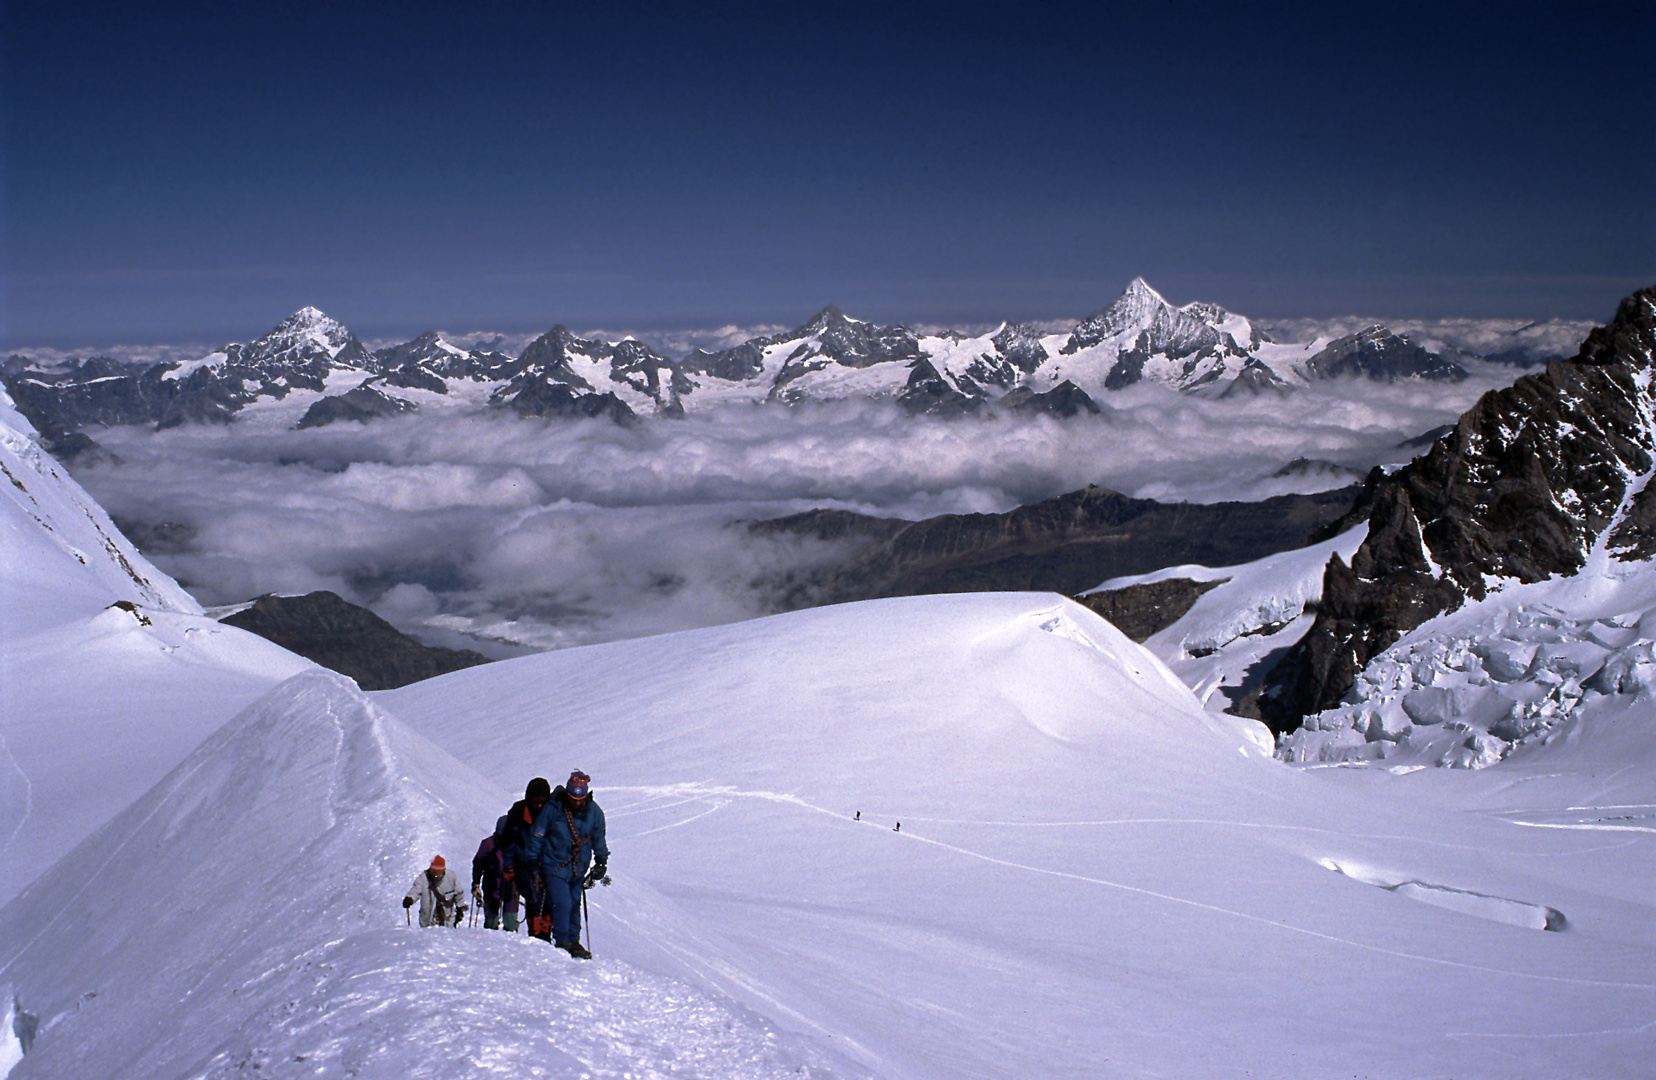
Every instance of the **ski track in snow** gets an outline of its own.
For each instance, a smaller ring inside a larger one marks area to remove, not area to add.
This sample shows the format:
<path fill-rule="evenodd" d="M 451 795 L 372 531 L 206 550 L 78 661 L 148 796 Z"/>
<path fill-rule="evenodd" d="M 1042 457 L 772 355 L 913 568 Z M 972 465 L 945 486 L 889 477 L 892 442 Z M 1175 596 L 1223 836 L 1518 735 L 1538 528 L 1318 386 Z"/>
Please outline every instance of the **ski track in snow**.
<path fill-rule="evenodd" d="M 910 832 L 897 831 L 899 837 L 1007 868 L 1100 886 L 1214 913 L 1276 929 L 1385 956 L 1427 964 L 1543 982 L 1614 989 L 1656 991 L 1656 984 L 1584 979 L 1513 970 L 1400 951 L 1302 927 L 1226 907 L 1111 880 L 1020 863 Z M 609 791 L 635 791 L 666 796 L 694 795 L 743 797 L 791 805 L 845 821 L 843 813 L 810 803 L 795 795 L 759 791 L 747 792 L 726 787 L 708 788 L 693 785 L 673 785 L 662 787 L 639 786 L 611 787 Z M 1326 829 L 1258 823 L 1185 821 L 1174 819 L 1141 819 L 1147 821 L 1181 824 L 1214 824 L 1252 828 L 1316 832 L 1349 837 L 1355 835 Z M 884 823 L 866 819 L 850 823 L 885 830 Z M 1426 841 L 1446 848 L 1484 850 L 1473 846 Z M 639 805 L 617 808 L 616 815 L 650 805 L 648 801 Z M 995 824 L 966 821 L 950 821 L 946 824 Z M 1413 837 L 1368 837 L 1419 841 Z"/>
<path fill-rule="evenodd" d="M 892 819 L 919 824 L 1045 829 L 1109 827 L 1139 825 L 1202 826 L 1324 835 L 1346 840 L 1362 840 L 1406 843 L 1449 850 L 1491 853 L 1486 846 L 1437 840 L 1414 835 L 1358 833 L 1307 825 L 1192 818 L 1128 818 L 1060 821 L 988 820 L 929 817 L 921 815 L 894 815 Z M 723 786 L 675 785 L 659 787 L 635 786 L 605 786 L 608 792 L 636 791 L 664 797 L 683 796 L 663 805 L 651 800 L 605 811 L 608 817 L 622 817 L 635 810 L 657 811 L 719 797 L 717 805 L 682 820 L 634 834 L 638 838 L 688 824 L 723 809 L 734 798 L 750 798 L 787 803 L 841 820 L 843 812 L 812 804 L 796 796 L 779 793 L 740 790 Z M 1536 827 L 1573 828 L 1589 826 L 1549 825 L 1506 818 L 1504 810 L 1496 815 L 1511 824 Z M 1515 857 L 1555 857 L 1553 852 L 1510 851 L 1498 853 Z M 1582 854 L 1606 849 L 1597 846 L 1562 854 Z M 881 825 L 879 821 L 865 818 L 851 823 Z M 1655 828 L 1625 831 L 1656 832 Z"/>
<path fill-rule="evenodd" d="M 24 797 L 23 811 L 16 825 L 8 836 L 4 844 L 0 846 L 0 860 L 4 859 L 16 839 L 32 816 L 33 806 L 33 792 L 32 781 L 10 749 L 3 729 L 0 729 L 0 752 L 4 752 L 5 757 L 11 768 L 15 770 L 22 780 Z"/>
<path fill-rule="evenodd" d="M 141 821 L 135 823 L 104 860 L 90 873 L 82 877 L 73 895 L 59 906 L 53 916 L 42 925 L 39 931 L 0 968 L 0 974 L 4 974 L 15 962 L 25 956 L 29 951 L 51 928 L 59 919 L 76 911 L 76 903 L 92 883 L 126 848 L 133 838 L 141 833 L 145 825 L 165 806 L 169 804 L 170 797 L 190 779 L 208 760 L 204 758 L 171 785 L 165 795 L 156 798 L 150 810 Z"/>
<path fill-rule="evenodd" d="M 1450 1032 L 1445 1033 L 1446 1038 L 1471 1039 L 1550 1040 L 1603 1037 L 1640 1034 L 1656 1028 L 1656 1018 L 1644 1024 L 1636 1027 L 1602 1029 L 1598 1030 L 1575 1032 L 1544 1033 Z"/>

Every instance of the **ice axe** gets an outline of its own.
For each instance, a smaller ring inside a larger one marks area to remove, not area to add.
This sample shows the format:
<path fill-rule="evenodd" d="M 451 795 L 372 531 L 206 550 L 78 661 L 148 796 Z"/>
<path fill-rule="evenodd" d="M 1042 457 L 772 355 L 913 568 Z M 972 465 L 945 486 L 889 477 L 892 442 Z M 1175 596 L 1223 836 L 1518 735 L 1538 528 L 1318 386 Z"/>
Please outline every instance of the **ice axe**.
<path fill-rule="evenodd" d="M 586 933 L 586 951 L 591 954 L 590 923 L 586 893 L 594 884 L 601 884 L 607 887 L 611 882 L 610 877 L 606 874 L 600 879 L 594 873 L 589 873 L 583 884 L 582 897 L 582 919 Z"/>

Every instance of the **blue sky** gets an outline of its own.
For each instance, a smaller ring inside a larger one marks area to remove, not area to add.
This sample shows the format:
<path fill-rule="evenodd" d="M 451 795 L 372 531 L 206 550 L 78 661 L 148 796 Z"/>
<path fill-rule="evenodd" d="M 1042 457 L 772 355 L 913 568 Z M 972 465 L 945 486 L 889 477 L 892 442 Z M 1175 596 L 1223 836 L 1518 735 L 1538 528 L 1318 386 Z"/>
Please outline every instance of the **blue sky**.
<path fill-rule="evenodd" d="M 368 336 L 551 326 L 653 328 L 799 322 L 830 301 L 859 317 L 949 325 L 1083 316 L 1141 274 L 1176 302 L 1204 298 L 1262 318 L 1345 314 L 1609 318 L 1620 295 L 1656 281 L 1655 17 L 1647 4 L 1382 4 L 1351 12 L 1320 4 L 862 4 L 458 2 L 230 4 L 6 1 L 0 9 L 0 110 L 4 121 L 0 345 L 248 338 L 308 302 Z"/>

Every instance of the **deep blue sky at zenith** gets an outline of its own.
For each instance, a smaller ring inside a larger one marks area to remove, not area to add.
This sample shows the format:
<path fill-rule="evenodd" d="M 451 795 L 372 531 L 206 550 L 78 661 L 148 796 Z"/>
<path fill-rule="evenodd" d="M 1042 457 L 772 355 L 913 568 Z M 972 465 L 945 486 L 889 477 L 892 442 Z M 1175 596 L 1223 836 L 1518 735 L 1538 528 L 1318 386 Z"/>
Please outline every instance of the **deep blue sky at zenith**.
<path fill-rule="evenodd" d="M 0 255 L 0 345 L 247 339 L 309 302 L 368 336 L 569 325 L 639 328 L 799 322 L 830 301 L 858 317 L 949 324 L 1081 316 L 1105 304 L 1137 273 L 1178 303 L 1202 298 L 1260 317 L 1374 314 L 1608 318 L 1621 294 L 1656 281 L 1656 17 L 1650 4 L 1206 4 L 1161 0 L 1122 4 L 469 2 L 97 3 L 2 0 L 0 55 L 4 211 Z"/>

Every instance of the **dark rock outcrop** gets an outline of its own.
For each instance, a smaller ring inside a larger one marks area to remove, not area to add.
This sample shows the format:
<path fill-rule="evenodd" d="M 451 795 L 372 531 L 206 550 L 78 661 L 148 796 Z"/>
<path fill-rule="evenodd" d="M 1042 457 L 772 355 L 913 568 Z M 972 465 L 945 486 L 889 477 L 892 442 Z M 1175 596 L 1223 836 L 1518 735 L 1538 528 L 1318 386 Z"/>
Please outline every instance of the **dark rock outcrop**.
<path fill-rule="evenodd" d="M 1357 493 L 1354 488 L 1309 495 L 1287 495 L 1252 503 L 1168 504 L 1130 497 L 1104 488 L 1092 487 L 997 514 L 944 515 L 915 523 L 870 546 L 822 586 L 823 603 L 891 596 L 970 591 L 1053 591 L 1075 596 L 1110 578 L 1148 572 L 1174 564 L 1233 565 L 1304 545 L 1312 531 L 1345 514 Z"/>
<path fill-rule="evenodd" d="M 1405 379 L 1422 379 L 1457 382 L 1468 377 L 1466 370 L 1452 361 L 1413 344 L 1382 326 L 1376 325 L 1332 342 L 1307 362 L 1308 373 L 1323 378 L 1360 377 L 1389 382 Z"/>
<path fill-rule="evenodd" d="M 1285 396 L 1293 392 L 1293 388 L 1266 365 L 1254 357 L 1245 362 L 1237 376 L 1217 395 L 1221 399 L 1229 399 L 1247 395 L 1251 397 L 1264 392 Z"/>
<path fill-rule="evenodd" d="M 996 407 L 1017 415 L 1043 414 L 1067 419 L 1080 414 L 1099 415 L 1102 410 L 1093 398 L 1070 381 L 1066 380 L 1044 393 L 1037 393 L 1028 387 L 1016 387 L 996 402 Z"/>
<path fill-rule="evenodd" d="M 434 676 L 488 662 L 487 658 L 471 650 L 453 650 L 426 646 L 399 631 L 368 609 L 353 605 L 328 590 L 297 597 L 261 596 L 249 608 L 219 620 L 223 623 L 245 629 L 332 670 L 353 678 L 363 690 L 393 689 Z"/>
<path fill-rule="evenodd" d="M 528 373 L 515 379 L 491 398 L 491 406 L 508 409 L 521 417 L 545 417 L 567 419 L 579 419 L 605 417 L 622 426 L 630 426 L 637 421 L 636 413 L 612 393 L 579 393 L 569 385 L 548 379 L 532 377 Z"/>
<path fill-rule="evenodd" d="M 1077 602 L 1104 617 L 1131 639 L 1141 643 L 1159 631 L 1171 625 L 1188 612 L 1202 594 L 1222 584 L 1222 580 L 1198 581 L 1185 578 L 1176 578 L 1084 594 L 1074 597 Z"/>
<path fill-rule="evenodd" d="M 351 421 L 363 423 L 377 419 L 417 411 L 417 406 L 407 400 L 391 396 L 371 385 L 365 383 L 341 395 L 324 397 L 311 405 L 296 426 L 297 429 L 315 428 L 339 421 Z"/>
<path fill-rule="evenodd" d="M 1656 490 L 1638 486 L 1652 469 L 1656 435 L 1656 398 L 1650 390 L 1656 367 L 1656 288 L 1623 300 L 1613 323 L 1590 334 L 1578 356 L 1485 395 L 1424 455 L 1391 476 L 1370 475 L 1368 536 L 1348 566 L 1336 557 L 1329 565 L 1314 627 L 1271 673 L 1257 705 L 1261 716 L 1278 731 L 1292 730 L 1305 715 L 1337 705 L 1367 662 L 1421 622 L 1483 596 L 1497 578 L 1529 582 L 1580 571 L 1591 547 L 1607 531 L 1610 554 L 1622 559 L 1649 558 L 1656 550 Z"/>
<path fill-rule="evenodd" d="M 818 508 L 781 518 L 747 522 L 748 531 L 756 535 L 787 533 L 811 537 L 823 541 L 855 540 L 870 541 L 884 540 L 915 523 L 909 520 L 877 517 L 844 510 Z"/>
<path fill-rule="evenodd" d="M 978 414 L 981 410 L 985 400 L 980 396 L 971 396 L 957 389 L 939 373 L 930 360 L 922 359 L 914 363 L 909 379 L 895 400 L 909 413 L 948 417 Z"/>

